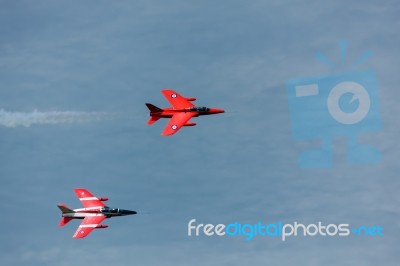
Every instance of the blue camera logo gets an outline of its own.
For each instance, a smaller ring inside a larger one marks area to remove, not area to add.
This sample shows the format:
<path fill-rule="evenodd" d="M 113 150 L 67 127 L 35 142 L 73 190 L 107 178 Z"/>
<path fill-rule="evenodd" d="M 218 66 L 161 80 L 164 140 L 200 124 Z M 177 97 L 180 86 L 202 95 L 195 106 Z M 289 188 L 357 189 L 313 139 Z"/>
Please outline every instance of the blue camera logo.
<path fill-rule="evenodd" d="M 288 94 L 289 108 L 292 126 L 293 139 L 299 141 L 320 140 L 321 144 L 319 149 L 310 149 L 302 152 L 299 157 L 299 165 L 303 168 L 320 168 L 332 166 L 332 141 L 334 137 L 345 136 L 347 140 L 347 163 L 377 163 L 381 158 L 379 150 L 374 147 L 364 144 L 360 144 L 356 141 L 360 134 L 379 131 L 382 127 L 380 118 L 376 75 L 373 70 L 361 70 L 321 76 L 301 78 L 288 80 L 286 85 Z M 330 66 L 335 66 L 324 55 L 319 54 L 317 59 Z M 341 42 L 342 63 L 345 58 L 346 42 Z M 372 54 L 368 52 L 362 55 L 357 64 L 362 62 Z"/>

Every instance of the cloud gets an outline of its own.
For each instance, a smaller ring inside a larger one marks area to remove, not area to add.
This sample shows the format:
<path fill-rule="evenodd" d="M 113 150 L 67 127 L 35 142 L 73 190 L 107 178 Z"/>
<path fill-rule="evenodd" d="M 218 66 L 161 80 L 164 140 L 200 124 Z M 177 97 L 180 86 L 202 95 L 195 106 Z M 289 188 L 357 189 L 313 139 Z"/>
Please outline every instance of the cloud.
<path fill-rule="evenodd" d="M 21 126 L 25 127 L 29 127 L 36 124 L 48 124 L 55 125 L 53 124 L 72 123 L 84 123 L 112 118 L 115 115 L 111 113 L 99 112 L 87 112 L 65 111 L 56 111 L 42 112 L 35 110 L 32 112 L 10 112 L 0 109 L 0 126 L 12 128 Z"/>

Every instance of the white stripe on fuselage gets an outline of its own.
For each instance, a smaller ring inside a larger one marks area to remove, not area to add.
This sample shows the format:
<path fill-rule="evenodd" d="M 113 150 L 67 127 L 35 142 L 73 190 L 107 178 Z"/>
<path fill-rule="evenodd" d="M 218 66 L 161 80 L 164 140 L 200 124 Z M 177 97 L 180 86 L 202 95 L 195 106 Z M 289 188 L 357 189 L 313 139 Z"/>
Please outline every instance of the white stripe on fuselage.
<path fill-rule="evenodd" d="M 104 207 L 102 206 L 93 206 L 95 207 L 81 208 L 72 210 L 75 212 L 80 212 L 91 211 L 96 211 L 94 210 L 102 211 L 100 210 Z"/>
<path fill-rule="evenodd" d="M 62 215 L 63 217 L 78 218 L 92 217 L 101 216 L 106 216 L 100 213 L 93 213 L 81 212 L 77 212 L 75 213 L 65 213 Z"/>

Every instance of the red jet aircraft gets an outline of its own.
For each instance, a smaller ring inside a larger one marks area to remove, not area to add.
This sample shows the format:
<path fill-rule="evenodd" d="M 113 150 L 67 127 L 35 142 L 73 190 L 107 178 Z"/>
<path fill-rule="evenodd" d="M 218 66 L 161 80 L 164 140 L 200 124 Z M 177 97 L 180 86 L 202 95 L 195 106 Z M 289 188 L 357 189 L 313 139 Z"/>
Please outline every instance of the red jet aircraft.
<path fill-rule="evenodd" d="M 73 210 L 69 208 L 64 204 L 57 205 L 62 213 L 62 218 L 58 226 L 64 226 L 73 219 L 84 219 L 81 223 L 72 238 L 83 238 L 87 236 L 93 229 L 98 228 L 106 228 L 109 226 L 100 223 L 105 219 L 116 216 L 122 216 L 136 214 L 138 213 L 136 211 L 132 211 L 115 208 L 110 208 L 105 205 L 102 201 L 107 201 L 109 198 L 98 198 L 93 196 L 88 190 L 82 188 L 78 188 L 73 190 L 77 196 L 83 204 L 84 208 L 76 209 Z"/>
<path fill-rule="evenodd" d="M 147 124 L 150 125 L 154 123 L 161 118 L 171 118 L 169 122 L 166 127 L 162 133 L 163 136 L 173 135 L 183 127 L 186 126 L 194 126 L 197 124 L 189 121 L 192 117 L 197 117 L 201 115 L 209 115 L 213 114 L 224 113 L 224 110 L 220 109 L 203 107 L 198 107 L 190 102 L 197 100 L 194 98 L 187 98 L 183 97 L 179 94 L 173 90 L 162 90 L 163 94 L 173 107 L 171 108 L 166 108 L 162 109 L 155 106 L 147 102 L 146 105 L 150 111 L 150 118 Z"/>

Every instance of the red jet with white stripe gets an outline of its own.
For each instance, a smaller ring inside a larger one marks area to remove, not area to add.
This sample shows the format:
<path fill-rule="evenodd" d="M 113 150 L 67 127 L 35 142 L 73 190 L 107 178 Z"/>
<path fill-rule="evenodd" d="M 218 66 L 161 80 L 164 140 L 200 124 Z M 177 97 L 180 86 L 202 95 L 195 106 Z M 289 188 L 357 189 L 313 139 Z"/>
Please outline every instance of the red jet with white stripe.
<path fill-rule="evenodd" d="M 108 198 L 100 198 L 96 197 L 91 193 L 87 190 L 83 188 L 77 188 L 73 190 L 85 208 L 73 209 L 73 210 L 69 208 L 64 204 L 57 205 L 62 213 L 62 218 L 58 226 L 64 226 L 73 219 L 84 219 L 81 223 L 72 238 L 83 238 L 87 236 L 93 229 L 102 228 L 107 228 L 109 225 L 101 224 L 105 218 L 110 218 L 116 216 L 124 216 L 128 215 L 137 214 L 136 211 L 125 210 L 117 208 L 111 208 L 105 205 L 103 202 L 108 200 Z"/>
<path fill-rule="evenodd" d="M 221 113 L 224 113 L 224 110 L 215 108 L 199 107 L 190 102 L 197 100 L 194 98 L 186 98 L 180 95 L 180 94 L 173 90 L 165 89 L 167 90 L 162 90 L 162 93 L 172 106 L 172 108 L 166 108 L 162 109 L 149 103 L 145 103 L 150 112 L 150 118 L 147 124 L 151 125 L 157 121 L 161 118 L 171 118 L 168 123 L 161 135 L 166 136 L 172 135 L 179 131 L 183 127 L 191 126 L 195 126 L 197 124 L 189 121 L 192 117 L 196 117 L 204 115 L 209 115 Z"/>

